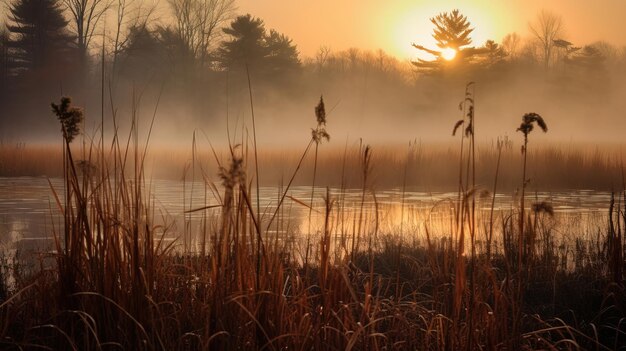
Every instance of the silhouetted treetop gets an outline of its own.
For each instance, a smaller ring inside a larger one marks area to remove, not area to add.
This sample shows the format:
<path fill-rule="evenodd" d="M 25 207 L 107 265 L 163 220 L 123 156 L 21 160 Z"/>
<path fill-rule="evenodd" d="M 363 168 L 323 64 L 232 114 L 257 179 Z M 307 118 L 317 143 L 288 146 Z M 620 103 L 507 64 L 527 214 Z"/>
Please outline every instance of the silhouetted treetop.
<path fill-rule="evenodd" d="M 274 78 L 276 73 L 286 73 L 301 67 L 297 49 L 289 37 L 274 30 L 270 30 L 268 34 L 261 19 L 253 17 L 249 14 L 236 18 L 229 26 L 222 30 L 226 35 L 230 36 L 230 40 L 224 40 L 217 53 L 218 60 L 223 68 L 236 71 L 241 70 L 246 66 L 258 74 L 270 75 Z"/>
<path fill-rule="evenodd" d="M 300 65 L 300 61 L 298 57 L 298 51 L 295 45 L 292 44 L 292 39 L 272 29 L 266 38 L 266 42 L 268 51 L 268 58 L 271 62 L 271 66 L 276 68 L 291 69 L 296 68 Z"/>
<path fill-rule="evenodd" d="M 81 54 L 80 59 L 86 58 L 90 44 L 100 21 L 112 4 L 114 0 L 62 0 L 65 7 L 71 15 L 72 19 L 72 28 L 75 34 L 77 48 Z"/>
<path fill-rule="evenodd" d="M 11 33 L 11 39 L 9 43 L 12 53 L 13 62 L 17 70 L 37 69 L 52 63 L 61 61 L 68 58 L 68 55 L 72 48 L 72 37 L 68 34 L 67 27 L 68 21 L 64 18 L 62 9 L 58 0 L 19 0 L 10 6 L 10 23 L 6 26 Z"/>
<path fill-rule="evenodd" d="M 529 24 L 529 28 L 534 37 L 541 49 L 541 60 L 543 61 L 545 69 L 549 67 L 554 59 L 554 50 L 555 44 L 559 44 L 563 45 L 568 42 L 561 40 L 561 42 L 556 41 L 562 33 L 563 29 L 563 25 L 561 17 L 553 13 L 546 10 L 542 10 L 537 15 L 535 21 Z"/>
<path fill-rule="evenodd" d="M 141 77 L 148 78 L 157 72 L 164 77 L 179 75 L 182 79 L 188 78 L 188 75 L 180 76 L 183 73 L 190 73 L 195 63 L 195 58 L 194 54 L 186 43 L 178 34 L 174 28 L 168 27 L 159 27 L 151 29 L 144 25 L 139 25 L 130 28 L 127 41 L 120 54 L 121 69 L 124 73 L 136 79 Z"/>
<path fill-rule="evenodd" d="M 467 17 L 461 14 L 457 8 L 450 13 L 446 12 L 438 14 L 436 17 L 430 19 L 435 26 L 433 37 L 437 42 L 437 46 L 442 49 L 447 48 L 451 48 L 457 50 L 464 46 L 470 45 L 472 41 L 469 35 L 473 32 L 474 28 L 470 28 L 470 23 L 467 18 Z"/>
<path fill-rule="evenodd" d="M 432 36 L 436 41 L 436 46 L 442 50 L 430 49 L 418 44 L 413 44 L 414 47 L 435 57 L 432 61 L 420 59 L 412 63 L 421 71 L 427 73 L 433 73 L 441 71 L 444 67 L 451 66 L 455 63 L 462 62 L 468 62 L 476 55 L 486 51 L 472 47 L 468 47 L 472 42 L 470 35 L 475 28 L 470 28 L 471 25 L 466 16 L 462 15 L 458 9 L 451 12 L 443 12 L 430 19 L 435 26 Z M 444 54 L 447 50 L 453 50 L 455 57 L 445 59 Z"/>
<path fill-rule="evenodd" d="M 6 87 L 7 83 L 9 62 L 10 58 L 9 53 L 9 32 L 4 24 L 0 23 L 0 95 Z M 0 100 L 2 99 L 0 96 Z"/>
<path fill-rule="evenodd" d="M 220 33 L 219 29 L 226 21 L 230 20 L 235 7 L 235 0 L 167 0 L 175 20 L 174 31 L 180 38 L 185 47 L 201 65 L 209 63 L 210 53 L 214 43 Z"/>
<path fill-rule="evenodd" d="M 223 41 L 218 52 L 218 56 L 223 66 L 228 67 L 239 64 L 258 65 L 268 55 L 269 51 L 265 43 L 265 30 L 263 20 L 253 17 L 249 14 L 246 15 L 237 17 L 230 25 L 229 27 L 223 28 L 223 32 L 232 38 L 229 40 Z"/>

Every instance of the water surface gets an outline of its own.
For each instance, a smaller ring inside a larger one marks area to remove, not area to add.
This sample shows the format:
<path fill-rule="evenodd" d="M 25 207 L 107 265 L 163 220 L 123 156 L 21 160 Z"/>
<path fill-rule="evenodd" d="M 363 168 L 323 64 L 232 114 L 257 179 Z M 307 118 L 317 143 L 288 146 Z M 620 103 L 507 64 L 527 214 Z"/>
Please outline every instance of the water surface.
<path fill-rule="evenodd" d="M 420 234 L 427 225 L 433 233 L 443 232 L 452 225 L 454 219 L 453 208 L 458 195 L 454 192 L 403 191 L 395 189 L 363 193 L 361 189 L 328 189 L 332 205 L 330 212 L 330 229 L 333 234 L 349 233 L 356 229 L 366 233 L 413 235 Z M 50 179 L 43 177 L 18 177 L 14 178 L 0 178 L 0 246 L 5 249 L 16 250 L 50 250 L 54 234 L 62 231 L 61 213 L 54 195 L 56 191 L 62 203 L 63 179 Z M 187 211 L 219 203 L 219 194 L 215 194 L 204 183 L 163 180 L 152 180 L 146 184 L 156 223 L 169 223 L 166 237 L 190 248 L 199 242 L 198 235 L 205 230 L 203 218 L 215 219 L 219 212 L 219 208 L 186 213 Z M 262 225 L 268 235 L 272 233 L 299 235 L 310 232 L 315 233 L 323 228 L 326 208 L 326 188 L 316 187 L 312 210 L 308 207 L 311 200 L 311 187 L 298 186 L 290 189 L 278 218 L 267 228 L 281 195 L 281 189 L 274 187 L 260 188 L 259 201 Z M 611 193 L 586 190 L 565 191 L 527 193 L 527 204 L 537 201 L 546 201 L 552 204 L 555 214 L 552 226 L 563 235 L 575 236 L 592 229 L 606 220 Z M 495 218 L 510 212 L 518 201 L 514 194 L 498 193 L 495 202 Z M 490 219 L 491 195 L 477 198 L 477 217 L 480 224 Z M 256 191 L 252 192 L 252 203 L 256 208 Z"/>

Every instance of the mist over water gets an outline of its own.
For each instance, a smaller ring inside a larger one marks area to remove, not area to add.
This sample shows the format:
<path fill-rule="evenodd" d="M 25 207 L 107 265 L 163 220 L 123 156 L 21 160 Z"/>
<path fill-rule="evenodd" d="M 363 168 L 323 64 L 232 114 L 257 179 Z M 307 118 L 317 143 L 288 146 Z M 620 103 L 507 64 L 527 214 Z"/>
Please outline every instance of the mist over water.
<path fill-rule="evenodd" d="M 362 138 L 365 143 L 399 145 L 414 140 L 438 143 L 454 140 L 451 135 L 452 126 L 462 115 L 457 106 L 463 98 L 465 84 L 460 80 L 443 84 L 426 79 L 408 83 L 399 80 L 390 83 L 356 74 L 348 78 L 359 78 L 348 82 L 331 76 L 336 81 L 322 82 L 314 75 L 302 74 L 293 78 L 293 88 L 274 87 L 252 81 L 253 99 L 259 145 L 272 147 L 305 145 L 315 121 L 313 109 L 320 95 L 324 96 L 329 112 L 327 128 L 335 146 Z M 541 113 L 549 123 L 550 132 L 535 139 L 539 142 L 619 143 L 623 139 L 620 131 L 626 128 L 626 100 L 622 99 L 626 92 L 624 79 L 619 75 L 607 76 L 600 81 L 571 81 L 559 76 L 547 77 L 535 72 L 527 73 L 517 70 L 496 75 L 470 77 L 476 84 L 476 136 L 479 141 L 489 141 L 499 137 L 508 136 L 512 139 L 518 138 L 515 132 L 521 115 L 527 112 Z M 155 121 L 151 145 L 189 145 L 194 131 L 198 131 L 215 145 L 225 145 L 228 131 L 235 142 L 241 141 L 242 130 L 250 135 L 252 127 L 250 104 L 247 88 L 228 93 L 216 91 L 211 86 L 197 86 L 214 103 L 196 107 L 177 91 L 170 88 L 165 89 L 156 107 L 157 91 L 149 86 L 138 105 L 138 122 L 140 133 L 146 135 L 155 109 Z M 3 117 L 2 139 L 6 141 L 47 142 L 60 139 L 58 127 L 42 98 L 39 103 L 19 104 L 20 108 Z M 132 113 L 131 90 L 121 96 L 115 108 L 121 133 L 128 130 Z M 100 107 L 93 101 L 85 107 L 87 116 L 85 131 L 89 137 L 97 136 L 100 122 Z M 105 133 L 110 135 L 113 129 L 109 107 L 105 112 Z M 74 103 L 82 105 L 79 97 Z M 19 117 L 17 121 L 12 119 L 16 113 Z"/>
<path fill-rule="evenodd" d="M 542 157 L 531 157 L 530 167 L 537 190 L 582 188 L 608 191 L 619 183 L 619 164 L 626 119 L 626 51 L 615 42 L 578 43 L 561 28 L 551 33 L 550 53 L 546 54 L 540 36 L 511 34 L 498 42 L 474 43 L 471 38 L 451 49 L 455 58 L 436 57 L 431 61 L 410 61 L 377 51 L 356 48 L 334 49 L 322 45 L 315 54 L 302 55 L 288 33 L 279 33 L 253 14 L 240 16 L 229 11 L 216 26 L 217 33 L 203 49 L 192 49 L 181 35 L 181 26 L 152 19 L 120 30 L 124 41 L 117 51 L 105 46 L 104 57 L 93 48 L 84 57 L 67 54 L 66 61 L 50 56 L 47 64 L 34 68 L 20 61 L 16 44 L 4 44 L 4 70 L 1 88 L 0 141 L 5 147 L 4 175 L 60 175 L 50 160 L 57 159 L 62 133 L 49 105 L 63 95 L 72 96 L 72 104 L 83 109 L 84 117 L 74 148 L 84 147 L 80 159 L 87 158 L 89 148 L 99 144 L 103 135 L 105 148 L 116 140 L 122 145 L 148 145 L 147 175 L 179 180 L 194 161 L 191 153 L 201 155 L 205 173 L 214 178 L 219 171 L 213 152 L 224 165 L 229 157 L 229 146 L 241 145 L 241 151 L 250 156 L 255 144 L 261 155 L 260 180 L 272 187 L 289 178 L 311 138 L 311 131 L 317 124 L 314 109 L 323 95 L 327 115 L 325 128 L 331 138 L 319 147 L 321 185 L 337 186 L 342 183 L 343 156 L 348 154 L 351 184 L 359 188 L 360 148 L 373 145 L 377 185 L 383 188 L 406 186 L 430 190 L 455 188 L 460 135 L 452 136 L 453 125 L 467 112 L 460 108 L 470 81 L 474 107 L 473 124 L 479 158 L 479 184 L 487 187 L 495 173 L 497 140 L 507 142 L 501 182 L 508 189 L 518 188 L 523 137 L 517 130 L 523 115 L 531 111 L 542 115 L 548 126 L 548 133 L 533 132 L 530 143 Z M 310 158 L 295 183 L 303 185 L 313 182 Z M 527 21 L 535 27 L 542 17 L 567 22 L 556 14 L 541 12 Z M 19 156 L 24 145 L 37 149 L 30 158 Z M 468 19 L 470 30 L 482 24 Z M 18 36 L 8 32 L 9 43 Z"/>

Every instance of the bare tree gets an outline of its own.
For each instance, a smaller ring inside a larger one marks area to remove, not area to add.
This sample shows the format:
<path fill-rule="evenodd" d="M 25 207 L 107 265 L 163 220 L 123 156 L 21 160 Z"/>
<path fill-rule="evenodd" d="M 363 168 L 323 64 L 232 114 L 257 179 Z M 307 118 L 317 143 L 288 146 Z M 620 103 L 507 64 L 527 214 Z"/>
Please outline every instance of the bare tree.
<path fill-rule="evenodd" d="M 384 73 L 388 71 L 392 68 L 392 64 L 391 59 L 382 49 L 378 49 L 375 54 L 376 54 L 376 58 L 377 66 L 380 72 Z"/>
<path fill-rule="evenodd" d="M 71 13 L 74 30 L 76 35 L 77 45 L 82 55 L 86 55 L 88 51 L 91 40 L 99 23 L 103 16 L 112 4 L 112 0 L 63 0 L 64 4 Z"/>
<path fill-rule="evenodd" d="M 554 41 L 562 35 L 563 29 L 562 18 L 555 14 L 546 10 L 542 10 L 538 14 L 534 22 L 529 24 L 529 28 L 541 48 L 541 58 L 546 68 L 549 68 L 552 59 L 554 46 Z"/>
<path fill-rule="evenodd" d="M 156 5 L 144 7 L 144 1 L 128 0 L 117 0 L 116 13 L 115 32 L 112 39 L 113 63 L 113 71 L 115 72 L 118 56 L 128 42 L 128 31 L 132 28 L 139 28 L 147 26 L 156 9 Z M 124 31 L 127 31 L 126 35 L 124 35 Z"/>
<path fill-rule="evenodd" d="M 318 72 L 321 72 L 327 63 L 331 51 L 330 47 L 326 46 L 320 46 L 315 56 L 315 65 L 317 66 Z"/>
<path fill-rule="evenodd" d="M 612 62 L 612 63 L 618 60 L 619 56 L 619 49 L 615 46 L 605 41 L 596 41 L 590 45 L 598 50 L 601 55 L 607 59 L 607 61 Z"/>
<path fill-rule="evenodd" d="M 517 58 L 520 41 L 520 36 L 516 33 L 509 33 L 504 37 L 502 42 L 502 46 L 508 57 L 513 60 Z"/>
<path fill-rule="evenodd" d="M 206 64 L 209 57 L 210 48 L 216 38 L 220 33 L 219 28 L 232 17 L 235 7 L 234 0 L 167 0 L 174 15 L 176 31 L 180 38 L 194 56 L 202 64 Z"/>
<path fill-rule="evenodd" d="M 346 50 L 345 55 L 349 62 L 349 66 L 351 71 L 355 71 L 358 68 L 360 59 L 360 50 L 356 48 L 353 47 Z"/>

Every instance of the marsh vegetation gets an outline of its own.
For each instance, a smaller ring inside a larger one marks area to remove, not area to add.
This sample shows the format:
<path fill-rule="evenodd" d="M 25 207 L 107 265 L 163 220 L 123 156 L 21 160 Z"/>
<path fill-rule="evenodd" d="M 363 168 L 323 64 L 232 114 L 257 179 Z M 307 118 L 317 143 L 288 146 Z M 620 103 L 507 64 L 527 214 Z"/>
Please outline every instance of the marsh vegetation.
<path fill-rule="evenodd" d="M 542 10 L 531 23 L 529 39 L 513 34 L 472 47 L 472 24 L 458 9 L 433 16 L 435 47 L 416 42 L 412 47 L 431 56 L 404 63 L 380 51 L 319 49 L 313 57 L 302 60 L 293 41 L 252 15 L 236 15 L 233 0 L 169 0 L 170 22 L 161 22 L 139 2 L 28 0 L 10 1 L 7 30 L 0 32 L 0 270 L 0 348 L 10 350 L 543 350 L 621 350 L 626 346 L 626 195 L 622 140 L 626 51 L 601 41 L 578 47 L 565 39 L 560 16 Z M 102 29 L 113 13 L 114 31 Z"/>

